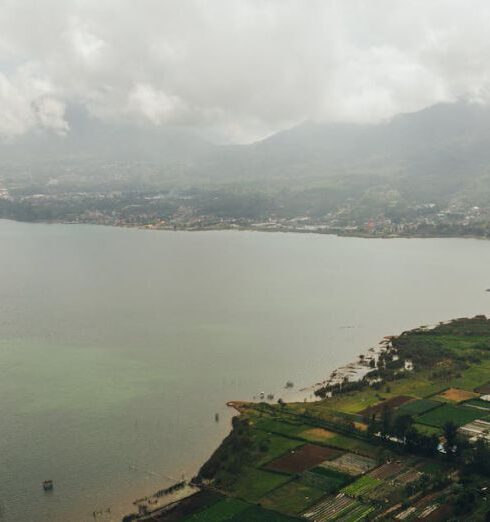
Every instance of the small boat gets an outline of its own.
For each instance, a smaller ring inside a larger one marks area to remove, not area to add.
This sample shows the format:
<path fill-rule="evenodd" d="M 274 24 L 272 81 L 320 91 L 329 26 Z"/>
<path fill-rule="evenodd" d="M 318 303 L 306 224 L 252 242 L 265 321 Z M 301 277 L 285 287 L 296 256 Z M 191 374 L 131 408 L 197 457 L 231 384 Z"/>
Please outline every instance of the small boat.
<path fill-rule="evenodd" d="M 53 490 L 54 486 L 53 481 L 51 480 L 45 480 L 44 482 L 43 480 L 42 486 L 44 490 L 45 491 L 49 491 Z"/>

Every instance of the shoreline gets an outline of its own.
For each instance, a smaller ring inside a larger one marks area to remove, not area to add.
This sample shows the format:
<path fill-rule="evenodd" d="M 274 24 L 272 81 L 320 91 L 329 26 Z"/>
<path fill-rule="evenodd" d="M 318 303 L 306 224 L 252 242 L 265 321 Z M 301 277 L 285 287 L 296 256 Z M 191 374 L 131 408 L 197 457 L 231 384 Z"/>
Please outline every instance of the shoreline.
<path fill-rule="evenodd" d="M 174 232 L 208 232 L 227 231 L 248 232 L 306 234 L 310 234 L 332 236 L 342 238 L 371 239 L 465 239 L 483 240 L 486 241 L 490 240 L 490 236 L 469 234 L 468 235 L 456 234 L 449 234 L 445 235 L 435 234 L 372 234 L 360 231 L 356 232 L 352 231 L 344 232 L 319 226 L 314 229 L 310 229 L 289 227 L 262 227 L 230 225 L 202 227 L 192 226 L 174 226 L 160 227 L 150 224 L 121 224 L 89 222 L 65 221 L 27 221 L 14 219 L 6 217 L 0 220 L 23 224 L 42 225 L 84 225 L 122 229 L 129 229 Z"/>
<path fill-rule="evenodd" d="M 361 352 L 355 361 L 348 362 L 334 369 L 329 377 L 320 382 L 293 391 L 283 388 L 286 390 L 303 395 L 306 391 L 310 397 L 304 397 L 303 401 L 299 399 L 293 400 L 283 400 L 287 404 L 306 402 L 310 403 L 324 400 L 330 396 L 322 397 L 315 395 L 315 391 L 325 386 L 334 385 L 347 382 L 351 383 L 360 382 L 368 372 L 373 369 L 370 365 L 371 360 L 377 361 L 380 355 L 392 350 L 391 340 L 398 336 L 390 335 L 383 338 L 376 347 L 371 347 Z M 158 502 L 161 497 L 166 495 L 165 490 L 160 490 L 141 499 L 134 499 L 131 503 L 139 509 L 140 516 L 136 518 L 123 518 L 123 522 L 132 521 L 137 522 L 147 520 L 145 516 L 149 516 L 148 521 L 159 513 L 163 513 L 169 508 L 201 490 L 201 486 L 195 486 L 194 477 L 188 481 L 182 481 L 166 489 L 170 491 L 168 502 L 163 501 L 159 506 Z M 230 400 L 226 402 L 226 406 L 233 410 L 232 417 L 240 416 L 249 404 L 265 402 L 269 404 L 275 404 L 278 400 L 265 398 L 260 400 L 255 398 L 251 401 L 237 400 Z M 189 491 L 189 493 L 176 500 L 173 494 L 173 489 L 176 485 L 178 490 Z M 233 429 L 231 422 L 228 433 L 218 445 L 216 450 L 230 434 Z M 148 511 L 144 510 L 153 505 L 155 509 Z M 423 328 L 431 329 L 436 326 L 427 326 Z M 420 326 L 410 330 L 418 330 Z"/>

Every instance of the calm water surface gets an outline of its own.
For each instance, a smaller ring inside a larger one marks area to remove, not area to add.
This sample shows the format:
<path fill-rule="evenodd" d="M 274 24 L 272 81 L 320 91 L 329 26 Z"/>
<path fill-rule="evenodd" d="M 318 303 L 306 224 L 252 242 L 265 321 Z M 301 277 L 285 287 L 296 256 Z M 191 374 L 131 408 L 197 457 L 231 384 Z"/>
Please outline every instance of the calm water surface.
<path fill-rule="evenodd" d="M 230 399 L 248 399 L 260 391 L 280 393 L 288 379 L 300 387 L 325 378 L 333 369 L 379 341 L 384 335 L 450 318 L 490 312 L 490 242 L 453 239 L 370 240 L 316 235 L 227 232 L 175 233 L 86 226 L 24 224 L 0 221 L 0 521 L 93 521 L 92 511 L 111 507 L 111 515 L 96 518 L 100 521 L 116 520 L 131 509 L 131 500 L 165 486 L 183 474 L 191 476 L 229 430 L 229 416 L 223 403 Z M 53 494 L 42 493 L 41 482 L 50 477 L 56 482 Z M 221 412 L 221 422 L 215 423 L 214 413 Z"/>

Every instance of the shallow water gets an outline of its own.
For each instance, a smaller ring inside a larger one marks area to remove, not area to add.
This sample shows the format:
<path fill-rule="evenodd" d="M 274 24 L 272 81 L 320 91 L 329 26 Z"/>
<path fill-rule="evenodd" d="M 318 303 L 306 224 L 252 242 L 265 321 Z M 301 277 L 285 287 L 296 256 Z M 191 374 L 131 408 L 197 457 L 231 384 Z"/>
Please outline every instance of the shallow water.
<path fill-rule="evenodd" d="M 71 225 L 37 225 L 0 221 L 0 521 L 93 521 L 92 511 L 111 508 L 111 513 L 95 518 L 99 521 L 119 520 L 138 496 L 149 494 L 185 474 L 191 476 L 229 430 L 229 414 L 224 403 L 230 399 L 249 399 L 262 390 L 284 396 L 284 383 L 292 379 L 296 389 L 327 377 L 334 368 L 349 361 L 386 335 L 423 324 L 490 311 L 490 242 L 454 239 L 405 239 L 373 240 L 316 235 L 220 231 L 195 233 L 163 232 Z M 56 484 L 52 494 L 44 494 L 40 483 L 50 477 Z M 215 412 L 221 412 L 219 423 L 214 420 Z"/>

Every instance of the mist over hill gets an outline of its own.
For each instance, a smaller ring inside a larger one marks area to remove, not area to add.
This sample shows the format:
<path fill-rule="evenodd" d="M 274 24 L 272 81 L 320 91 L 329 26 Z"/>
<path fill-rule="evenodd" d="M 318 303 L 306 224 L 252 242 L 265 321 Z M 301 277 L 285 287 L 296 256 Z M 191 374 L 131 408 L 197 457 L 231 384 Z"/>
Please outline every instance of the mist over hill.
<path fill-rule="evenodd" d="M 0 186 L 11 199 L 0 204 L 0 211 L 5 218 L 85 220 L 87 215 L 102 215 L 104 220 L 128 219 L 120 216 L 131 208 L 131 219 L 136 223 L 175 222 L 177 214 L 179 222 L 240 219 L 255 220 L 293 219 L 301 216 L 335 226 L 359 227 L 371 219 L 390 224 L 424 222 L 432 225 L 438 222 L 425 217 L 428 207 L 435 216 L 442 211 L 457 216 L 457 223 L 466 224 L 468 209 L 478 207 L 478 220 L 490 207 L 490 109 L 485 105 L 460 101 L 452 104 L 438 104 L 414 113 L 402 114 L 380 124 L 321 123 L 307 122 L 251 144 L 215 144 L 206 139 L 195 129 L 180 127 L 139 127 L 118 122 L 103 123 L 74 106 L 68 113 L 70 130 L 65 136 L 34 132 L 1 146 Z M 80 194 L 91 194 L 90 198 L 100 198 L 96 205 Z M 78 194 L 75 208 L 71 194 Z"/>

